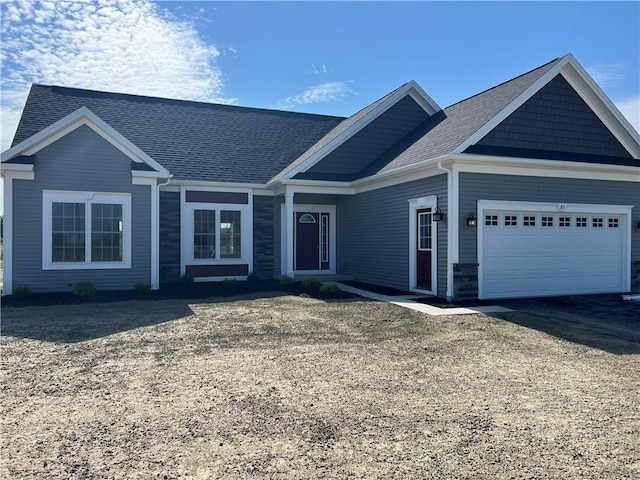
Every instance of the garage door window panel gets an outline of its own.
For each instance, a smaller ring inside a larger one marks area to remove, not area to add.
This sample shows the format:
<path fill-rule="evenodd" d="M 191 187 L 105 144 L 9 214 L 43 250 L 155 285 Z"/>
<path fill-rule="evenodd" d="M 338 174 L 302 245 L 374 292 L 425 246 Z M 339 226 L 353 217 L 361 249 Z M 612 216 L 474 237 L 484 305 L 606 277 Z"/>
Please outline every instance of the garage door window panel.
<path fill-rule="evenodd" d="M 504 220 L 504 225 L 507 226 L 517 226 L 518 222 L 517 221 L 517 216 L 515 215 L 505 215 Z"/>

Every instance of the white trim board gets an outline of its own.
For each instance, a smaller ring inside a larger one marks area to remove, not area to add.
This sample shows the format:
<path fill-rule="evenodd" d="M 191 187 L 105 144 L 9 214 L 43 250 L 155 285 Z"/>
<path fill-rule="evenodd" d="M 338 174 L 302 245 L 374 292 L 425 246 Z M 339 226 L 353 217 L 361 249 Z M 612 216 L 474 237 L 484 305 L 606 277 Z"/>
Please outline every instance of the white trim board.
<path fill-rule="evenodd" d="M 433 213 L 437 207 L 438 200 L 436 195 L 421 197 L 408 200 L 409 206 L 409 290 L 428 294 L 437 295 L 438 287 L 437 277 L 438 251 L 437 245 L 438 243 L 438 222 L 432 221 L 432 258 L 431 263 L 432 289 L 429 291 L 420 290 L 416 288 L 417 276 L 417 240 L 416 217 L 416 212 L 421 209 L 431 208 Z"/>
<path fill-rule="evenodd" d="M 294 275 L 321 275 L 336 274 L 337 267 L 336 262 L 337 257 L 336 254 L 337 241 L 336 228 L 336 205 L 297 204 L 294 203 L 292 214 L 309 212 L 314 213 L 326 213 L 330 214 L 329 221 L 329 269 L 323 270 L 292 270 Z M 281 275 L 287 275 L 287 267 L 286 228 L 287 225 L 286 204 L 280 204 L 280 225 L 281 234 L 280 239 L 281 267 Z M 295 250 L 295 229 L 293 241 Z"/>

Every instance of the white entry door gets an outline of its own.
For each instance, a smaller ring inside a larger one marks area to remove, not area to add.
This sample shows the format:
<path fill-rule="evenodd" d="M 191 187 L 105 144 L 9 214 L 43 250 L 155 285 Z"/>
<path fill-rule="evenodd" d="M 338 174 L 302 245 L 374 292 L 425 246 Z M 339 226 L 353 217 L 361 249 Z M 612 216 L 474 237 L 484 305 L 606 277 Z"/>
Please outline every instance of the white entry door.
<path fill-rule="evenodd" d="M 626 291 L 629 287 L 629 254 L 628 215 L 626 207 L 600 206 L 589 211 L 587 206 L 580 207 L 558 204 L 505 205 L 506 208 L 492 208 L 500 205 L 483 205 L 479 202 L 478 240 L 479 264 L 479 293 L 481 298 L 499 298 L 618 292 Z"/>

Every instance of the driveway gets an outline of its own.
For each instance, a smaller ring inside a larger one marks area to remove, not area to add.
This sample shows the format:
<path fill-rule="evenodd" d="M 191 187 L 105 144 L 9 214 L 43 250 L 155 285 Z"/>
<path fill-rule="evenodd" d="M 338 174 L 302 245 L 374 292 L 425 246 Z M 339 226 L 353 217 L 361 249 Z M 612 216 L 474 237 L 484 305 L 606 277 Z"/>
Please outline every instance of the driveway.
<path fill-rule="evenodd" d="M 500 318 L 550 334 L 563 339 L 601 349 L 614 353 L 640 353 L 640 301 L 623 300 L 621 294 L 605 294 L 603 295 L 579 295 L 507 300 L 496 300 L 497 304 L 515 310 L 518 314 L 502 314 Z"/>

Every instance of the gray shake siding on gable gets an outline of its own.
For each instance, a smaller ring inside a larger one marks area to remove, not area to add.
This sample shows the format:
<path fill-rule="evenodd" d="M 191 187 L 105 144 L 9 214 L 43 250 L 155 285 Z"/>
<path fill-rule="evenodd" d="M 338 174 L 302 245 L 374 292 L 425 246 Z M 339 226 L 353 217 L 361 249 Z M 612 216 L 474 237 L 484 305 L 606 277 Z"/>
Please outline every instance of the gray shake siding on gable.
<path fill-rule="evenodd" d="M 486 148 L 490 146 L 496 147 L 576 153 L 581 154 L 631 158 L 628 152 L 563 77 L 559 75 L 502 122 L 477 144 Z"/>
<path fill-rule="evenodd" d="M 72 284 L 81 281 L 90 281 L 99 289 L 132 289 L 137 282 L 150 283 L 151 252 L 149 247 L 151 235 L 151 197 L 150 186 L 132 185 L 131 177 L 130 160 L 89 128 L 84 125 L 35 154 L 35 180 L 15 180 L 13 190 L 14 225 L 13 240 L 14 259 L 13 264 L 13 286 L 27 286 L 34 291 L 61 291 L 70 290 Z M 57 190 L 131 193 L 132 209 L 132 266 L 128 269 L 98 270 L 42 270 L 42 190 Z"/>
<path fill-rule="evenodd" d="M 460 200 L 461 223 L 464 222 L 464 213 L 477 211 L 477 200 L 491 200 L 595 204 L 618 205 L 633 205 L 632 219 L 637 219 L 640 211 L 640 190 L 637 183 L 596 180 L 555 178 L 468 173 L 460 173 Z M 460 262 L 477 262 L 477 229 L 467 228 L 461 224 L 459 250 Z M 632 261 L 640 261 L 640 231 L 632 230 Z"/>
<path fill-rule="evenodd" d="M 295 178 L 321 179 L 332 180 L 351 180 L 363 177 L 362 171 L 366 169 L 376 159 L 426 120 L 430 116 L 408 95 L 383 114 L 366 126 L 355 136 L 351 138 L 304 173 L 298 174 Z"/>
<path fill-rule="evenodd" d="M 339 274 L 352 276 L 359 281 L 387 286 L 405 290 L 409 288 L 409 199 L 433 195 L 437 196 L 439 208 L 444 212 L 448 212 L 447 197 L 447 179 L 446 174 L 436 176 L 346 197 L 338 197 L 337 212 L 337 270 Z M 438 234 L 437 247 L 437 286 L 439 295 L 446 296 L 447 250 L 447 218 L 436 226 Z"/>

